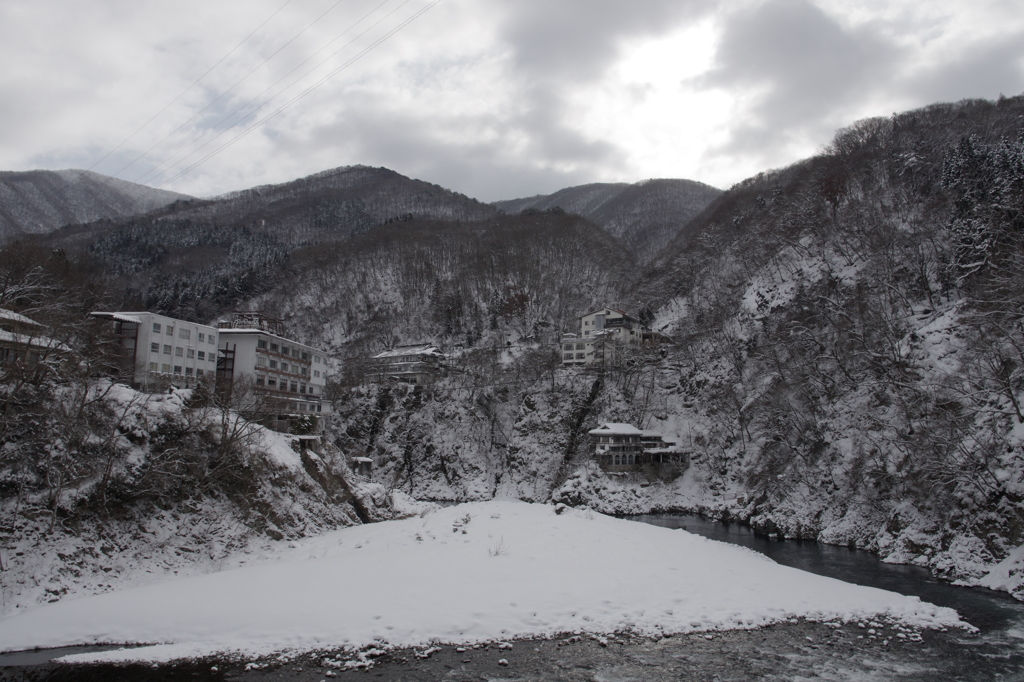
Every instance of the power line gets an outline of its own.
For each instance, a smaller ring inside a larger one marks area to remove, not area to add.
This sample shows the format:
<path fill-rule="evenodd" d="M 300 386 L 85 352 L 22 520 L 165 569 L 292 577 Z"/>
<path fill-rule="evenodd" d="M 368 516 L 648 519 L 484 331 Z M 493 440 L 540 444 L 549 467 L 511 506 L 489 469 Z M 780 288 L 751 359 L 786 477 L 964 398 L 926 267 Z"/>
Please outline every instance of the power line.
<path fill-rule="evenodd" d="M 268 62 L 316 24 L 345 0 L 338 0 L 333 5 L 262 61 L 261 63 L 252 69 L 205 106 L 151 147 L 137 156 L 133 160 L 117 171 L 114 175 L 118 175 L 179 131 L 206 111 Z M 149 173 L 145 173 L 135 180 L 136 182 Z"/>
<path fill-rule="evenodd" d="M 208 75 L 224 61 L 229 57 L 287 6 L 292 0 L 287 0 L 281 6 L 240 42 L 191 84 L 140 127 L 87 169 L 91 171 L 125 144 L 162 114 Z"/>
<path fill-rule="evenodd" d="M 227 121 L 271 90 L 297 70 L 321 53 L 334 43 L 391 0 L 383 1 L 305 60 L 297 65 L 290 71 L 261 92 L 237 108 L 194 140 L 183 145 L 163 161 L 133 181 L 142 183 L 144 178 L 158 171 L 190 146 L 198 143 L 208 134 Z M 410 1 L 406 0 L 401 4 L 311 69 L 298 78 L 291 84 L 252 110 L 249 115 L 254 114 L 339 53 Z M 204 143 L 191 151 L 181 160 L 186 159 L 207 146 L 237 125 L 236 123 L 222 130 Z"/>
<path fill-rule="evenodd" d="M 258 121 L 231 140 L 222 145 L 195 163 L 139 197 L 135 203 L 141 202 L 145 197 L 186 174 L 225 149 L 229 147 L 291 106 L 318 88 L 339 73 L 350 66 L 364 56 L 417 19 L 438 4 L 442 0 L 434 0 L 420 10 L 362 50 L 339 67 L 268 115 Z"/>

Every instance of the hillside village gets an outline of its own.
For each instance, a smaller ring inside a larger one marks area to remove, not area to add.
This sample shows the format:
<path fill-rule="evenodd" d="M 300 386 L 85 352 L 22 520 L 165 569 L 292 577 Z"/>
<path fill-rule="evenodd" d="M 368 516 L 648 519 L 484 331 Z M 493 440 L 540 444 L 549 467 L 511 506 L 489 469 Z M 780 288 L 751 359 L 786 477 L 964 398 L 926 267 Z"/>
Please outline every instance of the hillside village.
<path fill-rule="evenodd" d="M 177 389 L 196 389 L 211 392 L 248 419 L 279 432 L 311 437 L 300 444 L 320 450 L 321 421 L 330 419 L 332 403 L 324 396 L 330 358 L 321 350 L 287 337 L 283 323 L 261 312 L 236 312 L 213 327 L 149 312 L 129 311 L 92 311 L 89 316 L 109 322 L 109 338 L 103 346 L 103 362 L 110 377 L 146 394 L 163 393 Z M 667 336 L 653 332 L 623 310 L 605 308 L 579 316 L 579 331 L 561 334 L 562 366 L 602 375 L 606 369 L 642 361 L 630 353 L 672 341 Z M 653 467 L 658 476 L 680 474 L 688 459 L 673 441 L 665 441 L 660 433 L 623 424 L 606 424 L 588 433 L 593 437 L 595 460 L 605 472 L 639 471 Z M 428 387 L 458 368 L 435 345 L 427 343 L 396 346 L 376 353 L 366 363 L 364 382 Z M 5 335 L 0 340 L 0 352 L 8 366 L 37 366 L 70 350 L 41 334 L 45 326 L 11 311 L 2 311 Z M 368 475 L 372 470 L 372 458 L 356 456 L 349 460 L 353 468 Z"/>

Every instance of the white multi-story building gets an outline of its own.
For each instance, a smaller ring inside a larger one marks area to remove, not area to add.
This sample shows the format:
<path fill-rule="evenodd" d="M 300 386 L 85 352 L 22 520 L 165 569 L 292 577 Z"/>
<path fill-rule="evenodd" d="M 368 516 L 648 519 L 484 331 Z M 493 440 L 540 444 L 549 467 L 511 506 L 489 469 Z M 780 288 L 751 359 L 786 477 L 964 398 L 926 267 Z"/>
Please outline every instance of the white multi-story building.
<path fill-rule="evenodd" d="M 92 312 L 91 316 L 110 320 L 114 337 L 113 356 L 122 358 L 125 375 L 133 386 L 146 390 L 160 390 L 169 386 L 188 387 L 200 382 L 213 381 L 216 376 L 218 353 L 218 331 L 215 327 L 181 320 L 149 312 Z"/>
<path fill-rule="evenodd" d="M 626 346 L 639 345 L 651 338 L 651 332 L 642 325 L 639 320 L 621 310 L 606 308 L 580 316 L 580 334 L 564 334 L 562 340 L 562 361 L 564 365 L 583 365 L 604 364 L 610 361 L 616 349 Z"/>
<path fill-rule="evenodd" d="M 251 385 L 253 398 L 260 404 L 259 411 L 278 413 L 280 420 L 297 415 L 320 414 L 330 409 L 324 398 L 327 370 L 326 358 L 323 352 L 316 348 L 285 337 L 282 322 L 258 312 L 235 312 L 230 321 L 218 322 L 220 362 L 217 374 L 218 383 L 221 387 L 243 383 Z"/>

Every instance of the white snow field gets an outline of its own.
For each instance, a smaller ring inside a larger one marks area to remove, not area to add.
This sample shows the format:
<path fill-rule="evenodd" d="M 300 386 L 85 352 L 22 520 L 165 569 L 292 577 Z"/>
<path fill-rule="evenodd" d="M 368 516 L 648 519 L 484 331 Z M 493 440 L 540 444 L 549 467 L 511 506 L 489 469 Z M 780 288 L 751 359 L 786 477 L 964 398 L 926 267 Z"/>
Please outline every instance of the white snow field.
<path fill-rule="evenodd" d="M 258 656 L 280 652 L 377 645 L 414 646 L 436 643 L 467 643 L 569 632 L 604 633 L 623 631 L 652 635 L 754 627 L 798 617 L 821 620 L 887 617 L 917 627 L 965 626 L 953 610 L 880 589 L 859 586 L 781 566 L 753 551 L 686 533 L 583 511 L 511 501 L 491 501 L 438 509 L 419 517 L 353 527 L 295 543 L 264 563 L 46 605 L 0 621 L 0 651 L 97 643 L 146 643 L 152 646 L 67 657 L 76 661 L 163 661 L 216 654 Z"/>

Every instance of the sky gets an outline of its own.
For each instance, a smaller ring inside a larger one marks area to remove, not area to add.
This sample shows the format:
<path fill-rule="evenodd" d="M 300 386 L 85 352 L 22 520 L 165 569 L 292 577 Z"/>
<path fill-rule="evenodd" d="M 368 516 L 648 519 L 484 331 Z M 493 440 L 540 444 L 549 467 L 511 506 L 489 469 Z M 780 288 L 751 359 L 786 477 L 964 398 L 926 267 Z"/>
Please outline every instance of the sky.
<path fill-rule="evenodd" d="M 785 166 L 822 150 L 837 130 L 858 120 L 941 102 L 1024 93 L 1024 17 L 1019 0 L 558 0 L 177 0 L 172 3 L 149 0 L 6 0 L 0 11 L 0 170 L 81 168 L 197 196 L 210 196 L 262 184 L 282 182 L 334 167 L 359 164 L 385 167 L 489 202 L 546 193 L 589 182 L 631 182 L 658 177 L 691 178 L 723 189 L 763 170 Z"/>

